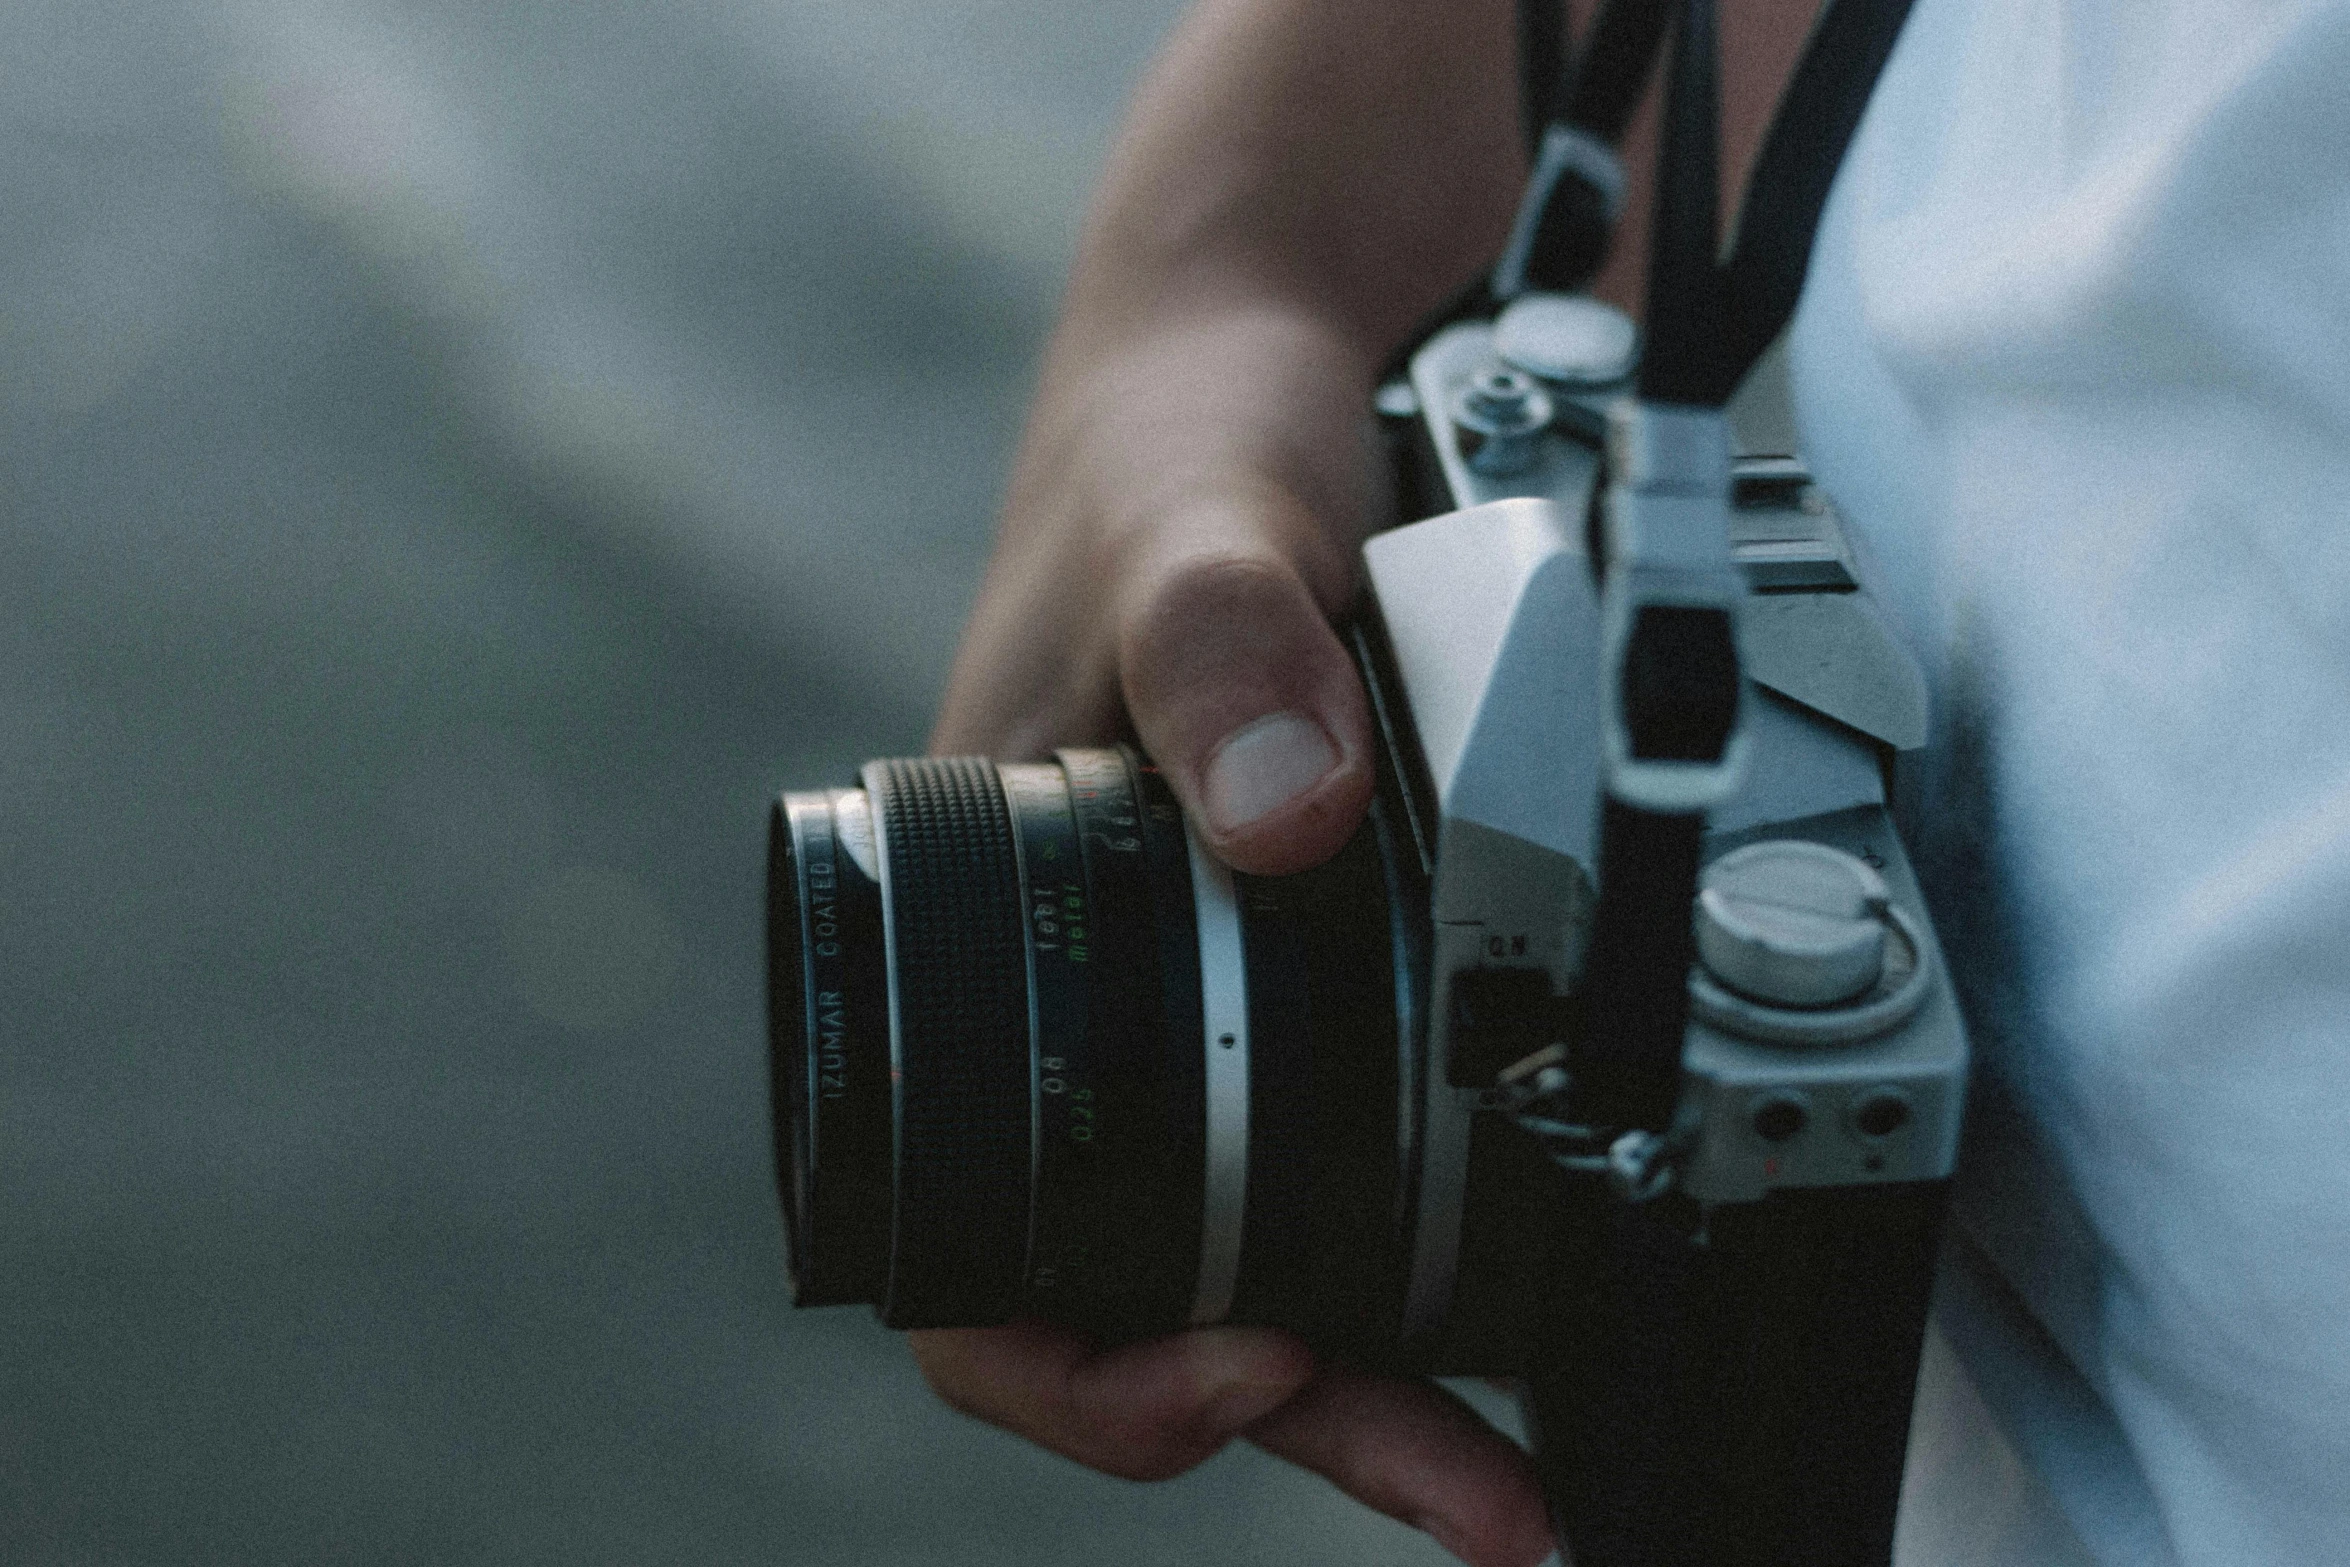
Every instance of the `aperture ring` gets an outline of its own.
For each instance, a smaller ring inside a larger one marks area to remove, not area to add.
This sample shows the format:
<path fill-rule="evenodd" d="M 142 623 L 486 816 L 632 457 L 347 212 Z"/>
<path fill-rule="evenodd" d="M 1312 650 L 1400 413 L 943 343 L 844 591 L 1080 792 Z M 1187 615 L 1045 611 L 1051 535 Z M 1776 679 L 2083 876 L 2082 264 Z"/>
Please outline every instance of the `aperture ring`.
<path fill-rule="evenodd" d="M 885 1321 L 892 1327 L 966 1326 L 1008 1320 L 1017 1310 L 1028 1226 L 1031 1153 L 1030 1034 L 1020 888 L 1009 811 L 994 767 L 982 759 L 876 761 L 863 770 L 879 840 L 890 978 L 897 1163 Z"/>
<path fill-rule="evenodd" d="M 1025 1283 L 1028 1309 L 1064 1320 L 1082 1315 L 1101 1264 L 1102 1166 L 1112 1109 L 1098 1040 L 1088 1027 L 1096 940 L 1092 907 L 1064 770 L 1055 764 L 1005 764 L 998 769 L 1011 806 L 1020 861 L 1031 1004 L 1034 1179 Z"/>

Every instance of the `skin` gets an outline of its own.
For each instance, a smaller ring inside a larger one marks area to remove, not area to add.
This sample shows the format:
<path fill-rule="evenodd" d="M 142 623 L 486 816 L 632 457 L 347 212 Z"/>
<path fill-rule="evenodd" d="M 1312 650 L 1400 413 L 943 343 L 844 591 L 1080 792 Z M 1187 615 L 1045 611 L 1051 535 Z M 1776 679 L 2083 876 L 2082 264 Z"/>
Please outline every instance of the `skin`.
<path fill-rule="evenodd" d="M 932 749 L 950 753 L 1037 756 L 1130 732 L 1159 763 L 1211 847 L 1235 869 L 1284 874 L 1327 859 L 1354 830 L 1372 788 L 1372 740 L 1365 696 L 1330 623 L 1355 591 L 1357 549 L 1389 519 L 1367 400 L 1378 366 L 1420 319 L 1501 246 L 1523 180 L 1509 0 L 1203 0 L 1175 32 L 1135 100 L 1098 192 L 1009 490 L 999 541 L 951 679 Z M 1473 1567 L 1530 1567 L 1554 1549 L 1530 1464 L 1512 1444 L 1435 1384 L 1373 1377 L 1319 1362 L 1295 1338 L 1271 1329 L 1213 1328 L 1105 1350 L 1066 1330 L 1031 1322 L 995 1329 L 914 1333 L 914 1352 L 935 1391 L 954 1406 L 1089 1466 L 1134 1480 L 1171 1478 L 1240 1435 L 1424 1531 Z M 1727 4 L 1723 18 L 1725 179 L 1739 184 L 1810 20 L 1810 0 Z M 1634 195 L 1597 292 L 1629 305 L 1642 275 L 1653 105 L 1626 139 Z M 1264 747 L 1234 742 L 1224 761 L 1254 756 L 1255 787 L 1218 768 L 1220 749 L 1268 717 L 1291 742 L 1269 801 Z"/>

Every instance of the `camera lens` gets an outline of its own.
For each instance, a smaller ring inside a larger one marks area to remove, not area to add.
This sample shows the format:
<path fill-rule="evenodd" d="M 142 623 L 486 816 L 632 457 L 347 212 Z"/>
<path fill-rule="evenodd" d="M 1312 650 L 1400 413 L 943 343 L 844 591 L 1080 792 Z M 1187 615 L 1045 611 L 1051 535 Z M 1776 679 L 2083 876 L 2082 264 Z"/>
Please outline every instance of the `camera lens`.
<path fill-rule="evenodd" d="M 1162 780 L 1128 753 L 1071 751 L 1054 764 L 1002 767 L 977 759 L 875 761 L 863 770 L 864 789 L 785 796 L 777 811 L 770 877 L 773 1062 L 796 1294 L 803 1305 L 870 1299 L 893 1327 L 979 1325 L 1033 1311 L 1124 1333 L 1172 1328 L 1189 1319 L 1201 1242 L 1206 1068 L 1192 871 L 1181 816 Z"/>
<path fill-rule="evenodd" d="M 1051 764 L 998 764 L 972 759 L 875 761 L 857 789 L 785 794 L 772 815 L 769 870 L 770 1008 L 777 1151 L 798 1303 L 871 1302 L 892 1327 L 976 1326 L 1037 1314 L 1121 1339 L 1219 1319 L 1278 1322 L 1337 1338 L 1392 1339 L 1411 1132 L 1426 898 L 1401 886 L 1417 869 L 1380 812 L 1328 867 L 1276 881 L 1231 876 L 1196 843 L 1158 771 L 1130 749 L 1064 750 Z"/>

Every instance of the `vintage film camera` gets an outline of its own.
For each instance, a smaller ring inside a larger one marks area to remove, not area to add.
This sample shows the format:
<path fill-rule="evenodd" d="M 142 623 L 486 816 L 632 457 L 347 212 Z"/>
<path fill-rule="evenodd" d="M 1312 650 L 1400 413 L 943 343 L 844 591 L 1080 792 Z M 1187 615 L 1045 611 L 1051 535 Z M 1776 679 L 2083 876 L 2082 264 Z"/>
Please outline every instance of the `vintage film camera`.
<path fill-rule="evenodd" d="M 895 1328 L 976 1326 L 1041 1315 L 1117 1339 L 1224 1321 L 1281 1325 L 1358 1364 L 1406 1372 L 1524 1375 L 1536 1448 L 1562 1539 L 1582 1565 L 1885 1562 L 1943 1197 L 1958 1145 L 1967 1045 L 1930 921 L 1886 808 L 1895 755 L 1925 738 L 1923 682 L 1859 583 L 1834 511 L 1790 452 L 1734 453 L 1725 363 L 1696 372 L 1596 300 L 1519 290 L 1505 308 L 1456 311 L 1378 394 L 1407 524 L 1367 542 L 1362 601 L 1345 624 L 1381 730 L 1377 796 L 1365 825 L 1329 865 L 1278 880 L 1233 875 L 1207 855 L 1149 761 L 1127 748 L 1062 751 L 1053 761 L 877 760 L 854 787 L 783 794 L 773 811 L 769 868 L 770 1001 L 778 1155 L 797 1304 L 872 1303 Z M 1658 231 L 1712 268 L 1713 163 L 1689 153 Z M 1710 7 L 1684 0 L 1670 120 L 1710 93 Z"/>

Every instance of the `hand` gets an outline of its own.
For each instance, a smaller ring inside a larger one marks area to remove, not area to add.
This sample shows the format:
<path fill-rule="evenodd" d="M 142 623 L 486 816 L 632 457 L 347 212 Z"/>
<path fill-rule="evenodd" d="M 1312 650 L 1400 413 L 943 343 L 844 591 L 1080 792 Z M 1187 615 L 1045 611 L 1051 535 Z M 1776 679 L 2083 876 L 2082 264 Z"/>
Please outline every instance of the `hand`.
<path fill-rule="evenodd" d="M 1554 1550 L 1540 1495 L 1526 1456 L 1450 1393 L 1429 1382 L 1374 1377 L 1315 1362 L 1298 1340 L 1268 1329 L 1213 1328 L 1102 1351 L 1068 1330 L 1035 1322 L 994 1329 L 912 1334 L 917 1358 L 935 1390 L 952 1405 L 1098 1470 L 1132 1480 L 1171 1479 L 1212 1455 L 1235 1435 L 1326 1477 L 1352 1497 L 1429 1535 L 1471 1567 L 1531 1567 Z"/>
<path fill-rule="evenodd" d="M 1375 357 L 1336 324 L 1258 300 L 1156 326 L 1140 343 L 1080 354 L 1065 337 L 1045 384 L 995 560 L 976 609 L 933 746 L 941 750 L 1033 757 L 1061 744 L 1099 742 L 1128 722 L 1221 855 L 1243 870 L 1276 875 L 1326 859 L 1357 825 L 1370 795 L 1372 738 L 1363 690 L 1327 618 L 1349 599 L 1360 537 L 1379 512 L 1380 484 L 1365 418 Z M 1376 1378 L 1317 1362 L 1293 1336 L 1259 1328 L 1214 1328 L 1103 1350 L 1065 1329 L 1027 1322 L 1001 1329 L 915 1333 L 914 1350 L 933 1387 L 951 1404 L 1089 1466 L 1130 1479 L 1166 1479 L 1203 1461 L 1236 1435 L 1325 1476 L 1358 1500 L 1430 1534 L 1473 1567 L 1530 1567 L 1553 1550 L 1540 1493 L 1524 1454 L 1432 1382 Z"/>
<path fill-rule="evenodd" d="M 1098 352 L 1062 350 L 1036 411 L 996 555 L 967 631 L 932 748 L 1010 756 L 1042 756 L 1058 745 L 1102 742 L 1129 725 L 1221 858 L 1256 875 L 1294 872 L 1328 859 L 1358 825 L 1371 794 L 1372 744 L 1365 694 L 1329 622 L 1352 593 L 1359 540 L 1379 506 L 1367 417 L 1368 358 L 1336 328 L 1303 311 L 1251 302 L 1158 324 L 1143 341 Z"/>
<path fill-rule="evenodd" d="M 1215 852 L 1240 871 L 1281 875 L 1320 863 L 1353 833 L 1372 793 L 1372 735 L 1364 692 L 1329 622 L 1353 594 L 1361 537 L 1386 518 L 1367 409 L 1378 360 L 1447 289 L 1498 250 L 1519 181 L 1508 0 L 1203 0 L 1155 67 L 1103 182 L 1009 494 L 1001 536 L 951 680 L 933 749 L 1016 759 L 1132 733 L 1156 761 Z M 1102 1471 L 1134 1479 L 1170 1478 L 1240 1436 L 1321 1474 L 1370 1506 L 1427 1532 L 1474 1567 L 1531 1567 L 1553 1550 L 1540 1493 L 1527 1457 L 1439 1387 L 1322 1365 L 1290 1334 L 1220 1327 L 1107 1349 L 1043 1323 L 912 1335 L 932 1387 L 954 1406 Z"/>
<path fill-rule="evenodd" d="M 1129 723 L 1220 856 L 1259 875 L 1299 871 L 1333 854 L 1358 823 L 1371 791 L 1370 727 L 1363 692 L 1327 620 L 1351 594 L 1361 535 L 1382 520 L 1383 481 L 1372 458 L 1366 400 L 1379 356 L 1498 248 L 1519 193 L 1511 0 L 1201 0 L 1152 69 L 1099 191 L 1008 500 L 1002 534 L 951 681 L 934 748 L 1018 757 L 1111 737 Z"/>
<path fill-rule="evenodd" d="M 1511 0 L 1201 0 L 1146 81 L 1095 207 L 1009 500 L 999 548 L 973 615 L 933 747 L 1019 758 L 1133 731 L 1219 854 L 1241 871 L 1282 875 L 1321 862 L 1350 835 L 1370 799 L 1372 743 L 1364 694 L 1328 622 L 1352 594 L 1360 538 L 1386 519 L 1364 412 L 1376 363 L 1447 290 L 1497 253 L 1521 185 Z M 1067 1331 L 1035 1324 L 912 1336 L 933 1388 L 955 1406 L 1105 1472 L 1140 1479 L 1176 1475 L 1241 1434 L 1434 1537 L 1474 1567 L 1531 1567 L 1554 1548 L 1527 1458 L 1438 1387 L 1319 1366 L 1296 1339 L 1270 1330 L 1215 1328 L 1102 1351 Z M 1739 184 L 1816 7 L 1806 4 L 1732 9 L 1725 18 L 1724 172 Z M 1640 293 L 1654 124 L 1644 115 L 1625 142 L 1632 198 L 1598 293 L 1623 303 Z"/>

